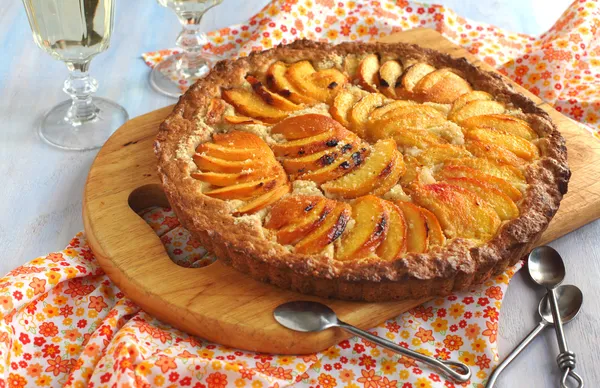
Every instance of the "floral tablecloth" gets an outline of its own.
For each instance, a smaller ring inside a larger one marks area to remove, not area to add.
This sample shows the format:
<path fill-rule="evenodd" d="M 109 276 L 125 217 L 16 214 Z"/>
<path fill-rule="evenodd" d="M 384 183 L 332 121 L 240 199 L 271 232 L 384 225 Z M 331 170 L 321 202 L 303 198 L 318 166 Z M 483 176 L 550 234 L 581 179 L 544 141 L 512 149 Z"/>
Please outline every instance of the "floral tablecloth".
<path fill-rule="evenodd" d="M 352 338 L 317 354 L 302 356 L 283 356 L 254 353 L 228 348 L 187 335 L 148 315 L 123 295 L 99 267 L 83 236 L 79 233 L 65 250 L 38 258 L 12 271 L 0 280 L 0 387 L 47 386 L 140 387 L 155 386 L 226 387 L 280 387 L 293 384 L 314 386 L 374 388 L 383 387 L 455 387 L 435 372 L 405 357 L 400 357 L 360 339 Z M 599 4 L 593 0 L 576 1 L 548 32 L 538 37 L 510 33 L 489 25 L 469 21 L 441 6 L 399 1 L 280 0 L 272 3 L 246 23 L 213 32 L 206 50 L 222 56 L 246 55 L 250 52 L 303 37 L 334 42 L 346 40 L 375 40 L 392 32 L 417 27 L 434 28 L 575 119 L 584 122 L 595 136 L 599 137 L 600 47 L 597 43 L 600 24 Z M 498 360 L 496 343 L 501 302 L 510 278 L 521 264 L 469 292 L 434 300 L 373 328 L 371 332 L 400 344 L 443 359 L 457 359 L 473 367 L 473 379 L 463 386 L 481 387 Z M 170 209 L 154 208 L 141 214 L 160 236 L 173 260 L 184 266 L 203 266 L 215 260 L 181 226 Z M 174 50 L 163 50 L 143 55 L 150 66 Z"/>

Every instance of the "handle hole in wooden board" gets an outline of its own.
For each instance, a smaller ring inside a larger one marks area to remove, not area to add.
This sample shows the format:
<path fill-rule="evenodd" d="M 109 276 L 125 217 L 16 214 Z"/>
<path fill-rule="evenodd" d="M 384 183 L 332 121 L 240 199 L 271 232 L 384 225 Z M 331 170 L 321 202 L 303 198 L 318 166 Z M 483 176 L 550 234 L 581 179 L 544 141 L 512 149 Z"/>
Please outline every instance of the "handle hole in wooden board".
<path fill-rule="evenodd" d="M 129 196 L 128 201 L 130 208 L 138 214 L 154 231 L 159 237 L 170 259 L 179 266 L 187 268 L 204 268 L 214 263 L 217 259 L 214 255 L 203 247 L 191 235 L 179 222 L 175 213 L 171 208 L 161 187 L 157 184 L 149 184 L 135 189 Z"/>

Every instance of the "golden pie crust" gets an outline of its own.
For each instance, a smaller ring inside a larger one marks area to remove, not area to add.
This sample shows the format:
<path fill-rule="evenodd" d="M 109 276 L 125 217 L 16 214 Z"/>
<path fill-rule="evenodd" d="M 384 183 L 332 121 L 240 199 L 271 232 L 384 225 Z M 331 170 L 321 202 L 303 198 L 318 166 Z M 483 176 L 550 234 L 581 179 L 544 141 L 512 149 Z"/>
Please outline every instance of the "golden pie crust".
<path fill-rule="evenodd" d="M 466 289 L 504 271 L 509 266 L 514 264 L 532 248 L 553 217 L 567 188 L 570 173 L 565 142 L 548 115 L 532 101 L 518 92 L 497 74 L 479 69 L 463 58 L 454 58 L 439 52 L 408 44 L 388 44 L 344 43 L 336 46 L 303 40 L 235 60 L 219 62 L 208 76 L 195 84 L 182 96 L 173 111 L 162 124 L 155 145 L 159 172 L 166 195 L 182 224 L 210 251 L 226 264 L 258 280 L 303 293 L 339 299 L 377 301 L 442 295 Z M 243 220 L 233 214 L 230 203 L 203 194 L 203 187 L 191 176 L 195 168 L 190 158 L 199 142 L 207 141 L 206 125 L 198 125 L 198 116 L 210 125 L 212 117 L 206 117 L 208 104 L 224 90 L 242 85 L 247 74 L 264 74 L 273 62 L 280 61 L 287 63 L 308 60 L 315 64 L 337 64 L 348 55 L 362 55 L 375 52 L 378 56 L 428 64 L 438 69 L 449 68 L 459 74 L 476 90 L 487 92 L 508 108 L 520 110 L 520 114 L 537 134 L 540 156 L 523 170 L 528 185 L 519 204 L 519 216 L 502 224 L 493 238 L 482 244 L 469 239 L 457 238 L 450 240 L 442 247 L 434 247 L 424 253 L 409 253 L 392 261 L 383 261 L 373 257 L 359 260 L 339 261 L 326 254 L 300 255 L 268 237 L 264 229 L 252 219 Z"/>

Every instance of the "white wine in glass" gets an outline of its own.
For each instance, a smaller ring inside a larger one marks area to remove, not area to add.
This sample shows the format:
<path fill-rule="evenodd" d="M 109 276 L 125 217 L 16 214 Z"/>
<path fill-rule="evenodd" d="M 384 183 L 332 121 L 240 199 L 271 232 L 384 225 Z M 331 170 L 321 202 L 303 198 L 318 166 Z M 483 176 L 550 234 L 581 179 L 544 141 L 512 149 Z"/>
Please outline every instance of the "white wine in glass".
<path fill-rule="evenodd" d="M 129 118 L 124 108 L 114 102 L 101 98 L 91 96 L 98 88 L 97 81 L 88 74 L 91 59 L 108 48 L 114 21 L 114 0 L 23 0 L 35 43 L 54 58 L 65 62 L 70 73 L 62 89 L 72 98 L 54 107 L 44 116 L 39 129 L 40 136 L 49 143 L 60 148 L 74 150 L 84 150 L 97 148 L 103 145 L 110 135 Z"/>
<path fill-rule="evenodd" d="M 208 41 L 206 35 L 200 31 L 200 23 L 203 15 L 211 8 L 221 3 L 224 0 L 158 0 L 159 4 L 174 10 L 183 28 L 177 39 L 176 44 L 182 51 L 164 60 L 154 67 L 150 75 L 151 85 L 159 92 L 175 98 L 179 97 L 186 86 L 205 76 L 210 71 L 210 64 L 221 58 L 202 53 L 202 48 Z"/>

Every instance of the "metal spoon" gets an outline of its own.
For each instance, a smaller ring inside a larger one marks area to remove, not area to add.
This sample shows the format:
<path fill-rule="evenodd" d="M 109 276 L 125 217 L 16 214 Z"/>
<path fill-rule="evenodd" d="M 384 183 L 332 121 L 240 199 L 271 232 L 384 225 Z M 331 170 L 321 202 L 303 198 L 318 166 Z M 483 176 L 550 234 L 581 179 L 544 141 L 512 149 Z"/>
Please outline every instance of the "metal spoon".
<path fill-rule="evenodd" d="M 471 371 L 468 366 L 460 362 L 439 360 L 439 359 L 427 356 L 397 345 L 392 342 L 376 336 L 357 328 L 338 319 L 334 311 L 327 306 L 318 302 L 306 301 L 287 302 L 277 307 L 274 312 L 274 317 L 277 322 L 283 326 L 292 330 L 304 332 L 316 332 L 335 327 L 341 328 L 367 340 L 394 352 L 401 354 L 422 362 L 436 368 L 452 379 L 458 382 L 465 382 L 469 380 L 471 376 Z"/>
<path fill-rule="evenodd" d="M 528 266 L 529 274 L 536 283 L 542 286 L 546 287 L 552 313 L 560 353 L 557 359 L 558 367 L 564 372 L 560 383 L 562 388 L 567 387 L 566 382 L 568 376 L 570 376 L 578 382 L 578 386 L 582 388 L 583 384 L 581 377 L 574 372 L 576 363 L 575 354 L 569 351 L 561 322 L 555 288 L 563 281 L 565 274 L 565 268 L 564 263 L 559 253 L 549 246 L 540 246 L 532 251 L 528 258 Z"/>
<path fill-rule="evenodd" d="M 537 327 L 530 332 L 525 338 L 504 360 L 495 370 L 488 380 L 486 388 L 492 388 L 503 370 L 548 326 L 553 325 L 554 321 L 548 299 L 546 294 L 540 301 L 538 308 L 538 312 L 540 316 L 541 320 Z M 573 285 L 563 285 L 556 289 L 561 321 L 566 324 L 575 318 L 580 311 L 583 301 L 583 295 L 580 289 Z"/>

